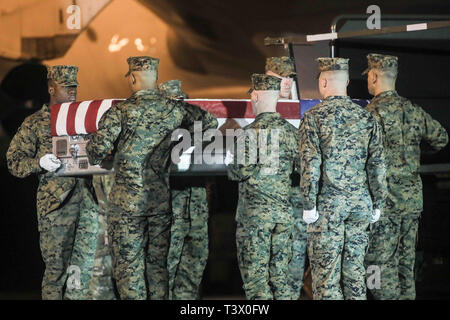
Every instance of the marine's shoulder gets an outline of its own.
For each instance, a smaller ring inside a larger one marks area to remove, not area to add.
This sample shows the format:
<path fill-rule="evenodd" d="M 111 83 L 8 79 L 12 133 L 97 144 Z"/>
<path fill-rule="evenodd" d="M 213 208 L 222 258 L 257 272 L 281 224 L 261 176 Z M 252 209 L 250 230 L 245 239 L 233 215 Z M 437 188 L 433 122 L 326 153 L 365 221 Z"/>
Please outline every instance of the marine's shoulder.
<path fill-rule="evenodd" d="M 287 131 L 285 132 L 293 133 L 297 133 L 298 129 L 291 123 L 286 119 L 282 118 L 280 120 L 280 127 Z"/>
<path fill-rule="evenodd" d="M 128 108 L 134 104 L 135 104 L 135 101 L 130 98 L 127 98 L 127 99 L 120 101 L 113 105 L 110 109 L 112 110 L 116 109 L 117 110 L 122 110 Z"/>
<path fill-rule="evenodd" d="M 249 130 L 253 129 L 260 128 L 260 123 L 256 120 L 252 122 L 241 128 L 245 131 L 245 130 Z"/>
<path fill-rule="evenodd" d="M 332 100 L 322 100 L 322 101 L 318 103 L 314 106 L 309 109 L 304 113 L 303 118 L 304 119 L 316 120 L 323 119 L 330 117 L 330 115 L 334 114 L 334 110 L 338 107 L 336 106 L 342 106 L 342 102 L 336 102 Z"/>
<path fill-rule="evenodd" d="M 35 125 L 40 123 L 44 121 L 49 122 L 50 120 L 50 114 L 43 109 L 45 108 L 41 108 L 32 114 L 26 117 L 23 122 L 22 125 L 29 126 Z"/>
<path fill-rule="evenodd" d="M 305 115 L 318 115 L 329 112 L 331 110 L 336 109 L 336 108 L 344 105 L 348 105 L 353 103 L 350 99 L 346 99 L 339 97 L 335 97 L 337 98 L 330 97 L 332 98 L 325 98 L 305 112 Z"/>
<path fill-rule="evenodd" d="M 309 109 L 304 113 L 304 116 L 315 116 L 313 115 L 319 114 L 325 111 L 329 106 L 326 102 L 326 101 L 321 100 L 323 101 L 321 101 Z"/>
<path fill-rule="evenodd" d="M 393 94 L 385 94 L 381 93 L 373 98 L 370 102 L 368 106 L 375 108 L 379 108 L 383 106 L 393 106 L 401 104 L 411 104 L 411 101 L 408 99 L 395 93 Z"/>
<path fill-rule="evenodd" d="M 352 101 L 350 101 L 347 105 L 355 114 L 360 116 L 365 117 L 371 118 L 372 116 L 370 112 L 365 108 L 358 104 Z"/>
<path fill-rule="evenodd" d="M 362 124 L 367 124 L 370 126 L 374 126 L 378 123 L 377 122 L 375 118 L 371 112 L 367 109 L 353 102 L 352 101 L 352 106 L 351 113 L 354 118 L 358 119 L 361 123 Z"/>
<path fill-rule="evenodd" d="M 398 103 L 400 103 L 405 107 L 413 111 L 420 112 L 424 110 L 420 107 L 420 106 L 409 99 L 405 97 L 401 96 L 398 96 Z"/>

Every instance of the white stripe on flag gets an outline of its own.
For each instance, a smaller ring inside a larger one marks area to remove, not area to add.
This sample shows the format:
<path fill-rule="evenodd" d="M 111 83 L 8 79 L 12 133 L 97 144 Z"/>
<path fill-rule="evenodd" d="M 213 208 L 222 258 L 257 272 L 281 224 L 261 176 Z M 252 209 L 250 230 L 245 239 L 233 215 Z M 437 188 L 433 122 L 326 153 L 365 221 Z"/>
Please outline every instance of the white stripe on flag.
<path fill-rule="evenodd" d="M 224 118 L 217 118 L 218 124 L 218 128 L 219 128 L 225 123 L 226 119 Z"/>
<path fill-rule="evenodd" d="M 294 127 L 299 128 L 300 123 L 300 119 L 285 119 L 290 123 L 294 126 Z"/>
<path fill-rule="evenodd" d="M 58 136 L 68 135 L 67 132 L 67 118 L 69 107 L 71 103 L 62 103 L 59 111 L 57 116 L 56 127 L 56 132 Z"/>
<path fill-rule="evenodd" d="M 79 104 L 75 117 L 75 130 L 77 134 L 87 134 L 87 132 L 85 126 L 85 117 L 88 110 L 89 106 L 92 101 L 92 100 L 88 101 L 84 101 Z"/>
<path fill-rule="evenodd" d="M 101 104 L 98 110 L 96 121 L 96 127 L 98 130 L 98 124 L 103 114 L 111 107 L 113 99 L 104 99 Z"/>

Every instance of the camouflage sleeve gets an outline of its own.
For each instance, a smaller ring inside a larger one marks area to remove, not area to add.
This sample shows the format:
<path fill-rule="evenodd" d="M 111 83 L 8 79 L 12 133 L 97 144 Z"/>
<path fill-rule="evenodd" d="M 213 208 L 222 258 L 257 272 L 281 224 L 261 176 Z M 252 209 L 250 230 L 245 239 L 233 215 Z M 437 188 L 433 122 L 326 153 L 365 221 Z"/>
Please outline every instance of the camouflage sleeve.
<path fill-rule="evenodd" d="M 295 134 L 295 139 L 294 143 L 295 147 L 294 149 L 295 155 L 294 170 L 297 170 L 295 171 L 300 172 L 300 160 L 301 162 L 300 155 L 300 151 L 298 147 L 300 142 L 300 135 L 298 131 L 296 131 Z"/>
<path fill-rule="evenodd" d="M 304 118 L 300 126 L 299 132 L 300 136 L 299 144 L 300 156 L 300 170 L 301 174 L 300 181 L 300 186 L 303 205 L 305 210 L 312 210 L 316 205 L 318 191 L 321 174 L 321 167 L 322 159 L 318 134 L 318 129 L 313 117 L 309 114 L 305 114 Z"/>
<path fill-rule="evenodd" d="M 185 121 L 185 125 L 187 129 L 191 132 L 193 132 L 194 125 L 194 121 L 202 121 L 202 130 L 203 132 L 209 129 L 216 129 L 218 126 L 218 122 L 215 116 L 209 112 L 204 110 L 199 107 L 185 102 L 184 107 L 187 111 L 187 118 Z"/>
<path fill-rule="evenodd" d="M 375 119 L 378 123 L 379 124 L 381 124 L 382 123 L 381 118 L 377 110 L 374 105 L 369 103 L 366 107 L 366 110 L 370 112 L 371 114 Z"/>
<path fill-rule="evenodd" d="M 237 181 L 241 182 L 246 180 L 257 173 L 260 169 L 257 163 L 257 159 L 251 160 L 251 153 L 256 154 L 257 143 L 250 143 L 251 139 L 250 135 L 245 134 L 245 130 L 236 136 L 236 141 L 234 145 L 234 155 L 233 162 L 229 164 L 227 168 L 228 173 L 228 177 L 230 180 Z"/>
<path fill-rule="evenodd" d="M 10 145 L 7 152 L 7 162 L 8 168 L 11 174 L 17 177 L 22 178 L 26 177 L 33 173 L 38 173 L 42 171 L 42 169 L 39 164 L 39 160 L 36 156 L 38 140 L 34 129 L 33 131 L 32 124 L 26 118 L 11 141 Z"/>
<path fill-rule="evenodd" d="M 373 208 L 383 210 L 387 192 L 386 171 L 383 147 L 383 136 L 380 125 L 374 120 L 374 127 L 371 138 L 369 142 L 367 163 L 366 168 L 371 196 L 373 203 Z"/>
<path fill-rule="evenodd" d="M 425 127 L 424 130 L 424 134 L 423 138 L 426 142 L 430 144 L 430 146 L 436 150 L 439 150 L 446 146 L 449 140 L 447 131 L 445 129 L 437 120 L 435 120 L 427 113 L 421 108 L 419 107 L 422 113 L 424 120 Z"/>
<path fill-rule="evenodd" d="M 120 104 L 119 104 L 107 110 L 100 120 L 98 126 L 98 130 L 90 135 L 89 140 L 86 146 L 86 150 L 90 164 L 99 164 L 102 162 L 109 152 L 113 150 L 115 141 L 116 141 L 122 129 Z"/>

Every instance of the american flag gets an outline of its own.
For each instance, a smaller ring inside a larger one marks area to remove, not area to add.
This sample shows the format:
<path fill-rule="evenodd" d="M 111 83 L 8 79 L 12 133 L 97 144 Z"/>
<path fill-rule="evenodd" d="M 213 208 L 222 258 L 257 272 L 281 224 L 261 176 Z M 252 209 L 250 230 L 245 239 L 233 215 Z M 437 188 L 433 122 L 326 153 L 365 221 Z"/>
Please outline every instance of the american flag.
<path fill-rule="evenodd" d="M 105 99 L 101 100 L 93 100 L 77 102 L 57 104 L 51 107 L 51 136 L 57 136 L 87 134 L 97 131 L 99 121 L 105 112 L 123 99 Z M 211 112 L 218 119 L 219 127 L 228 119 L 232 118 L 242 127 L 254 121 L 255 117 L 252 111 L 251 103 L 249 99 L 187 99 L 186 102 L 196 105 L 207 111 Z M 298 100 L 280 100 L 277 105 L 277 112 L 297 128 L 300 121 L 300 104 Z"/>
<path fill-rule="evenodd" d="M 51 136 L 63 136 L 68 135 L 68 136 L 91 133 L 97 131 L 99 122 L 103 114 L 110 108 L 117 103 L 124 99 L 105 99 L 101 100 L 93 100 L 77 102 L 57 104 L 51 107 Z"/>

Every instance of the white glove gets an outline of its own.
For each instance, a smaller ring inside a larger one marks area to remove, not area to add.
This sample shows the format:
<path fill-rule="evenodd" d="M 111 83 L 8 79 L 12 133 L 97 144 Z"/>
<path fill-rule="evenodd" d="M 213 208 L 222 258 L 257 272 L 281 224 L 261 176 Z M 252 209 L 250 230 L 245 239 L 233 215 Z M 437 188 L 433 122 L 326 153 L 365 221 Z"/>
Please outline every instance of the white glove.
<path fill-rule="evenodd" d="M 54 172 L 55 171 L 61 166 L 61 161 L 53 154 L 47 154 L 43 156 L 40 159 L 39 163 L 42 168 L 50 172 Z"/>
<path fill-rule="evenodd" d="M 224 164 L 227 165 L 228 165 L 234 161 L 234 155 L 229 151 L 231 150 L 227 150 L 225 159 L 224 160 Z"/>
<path fill-rule="evenodd" d="M 316 207 L 315 207 L 311 210 L 303 210 L 303 220 L 308 224 L 314 223 L 319 218 L 319 214 L 316 209 Z"/>
<path fill-rule="evenodd" d="M 381 211 L 379 209 L 375 209 L 373 212 L 370 223 L 374 223 L 378 221 L 381 215 Z"/>

